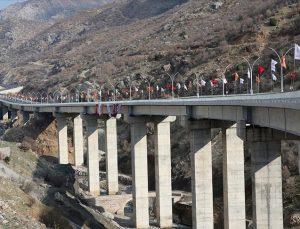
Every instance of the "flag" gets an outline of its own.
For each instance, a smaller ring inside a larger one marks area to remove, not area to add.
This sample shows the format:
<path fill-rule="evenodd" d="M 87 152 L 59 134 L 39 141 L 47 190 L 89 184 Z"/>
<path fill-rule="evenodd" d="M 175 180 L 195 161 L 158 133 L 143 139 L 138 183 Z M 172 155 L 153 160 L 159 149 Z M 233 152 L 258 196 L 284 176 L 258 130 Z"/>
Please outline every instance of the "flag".
<path fill-rule="evenodd" d="M 272 79 L 273 81 L 277 81 L 277 79 L 276 75 L 272 73 Z"/>
<path fill-rule="evenodd" d="M 211 81 L 211 83 L 212 87 L 216 87 L 217 85 L 217 79 L 216 81 L 215 79 Z"/>
<path fill-rule="evenodd" d="M 224 76 L 223 81 L 224 82 L 222 83 L 227 84 L 227 80 Z"/>
<path fill-rule="evenodd" d="M 276 66 L 278 62 L 272 59 L 271 60 L 271 70 L 274 72 L 276 72 Z"/>
<path fill-rule="evenodd" d="M 240 78 L 240 84 L 244 84 L 244 79 L 242 78 Z"/>
<path fill-rule="evenodd" d="M 234 81 L 237 81 L 239 79 L 239 75 L 236 73 L 234 73 Z"/>
<path fill-rule="evenodd" d="M 294 57 L 295 60 L 300 60 L 300 46 L 297 44 L 295 44 Z"/>
<path fill-rule="evenodd" d="M 262 65 L 258 65 L 258 74 L 261 75 L 262 75 L 265 70 L 263 66 Z"/>
<path fill-rule="evenodd" d="M 202 78 L 200 84 L 201 86 L 205 86 L 206 84 L 206 83 Z"/>
<path fill-rule="evenodd" d="M 287 68 L 286 64 L 285 57 L 286 56 L 282 55 L 281 60 L 281 66 L 286 69 Z"/>
<path fill-rule="evenodd" d="M 291 79 L 295 80 L 296 76 L 296 72 L 290 72 L 289 74 L 291 78 Z"/>
<path fill-rule="evenodd" d="M 260 78 L 258 74 L 256 77 L 256 81 L 259 85 L 260 81 Z"/>
<path fill-rule="evenodd" d="M 250 73 L 250 69 L 248 67 L 247 76 L 249 80 L 251 77 Z"/>

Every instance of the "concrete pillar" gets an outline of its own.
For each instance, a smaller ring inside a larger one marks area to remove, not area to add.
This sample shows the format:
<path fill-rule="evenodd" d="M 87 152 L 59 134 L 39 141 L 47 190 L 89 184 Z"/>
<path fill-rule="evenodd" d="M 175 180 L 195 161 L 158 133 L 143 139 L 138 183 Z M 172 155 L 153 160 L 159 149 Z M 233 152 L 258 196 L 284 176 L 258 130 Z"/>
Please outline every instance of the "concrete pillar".
<path fill-rule="evenodd" d="M 3 120 L 8 120 L 9 118 L 9 113 L 7 108 L 2 108 L 3 110 Z"/>
<path fill-rule="evenodd" d="M 68 144 L 67 131 L 67 127 L 66 116 L 60 115 L 56 115 L 57 124 L 58 136 L 58 151 L 59 163 L 62 164 L 67 164 L 69 163 L 68 158 Z"/>
<path fill-rule="evenodd" d="M 0 120 L 3 120 L 3 114 L 4 108 L 2 106 L 0 109 Z"/>
<path fill-rule="evenodd" d="M 192 208 L 193 224 L 193 228 L 202 229 L 214 229 L 213 216 L 213 195 L 212 172 L 212 160 L 211 137 L 211 127 L 210 122 L 202 121 L 194 121 L 190 123 L 190 142 L 191 152 L 192 174 Z"/>
<path fill-rule="evenodd" d="M 157 123 L 155 123 L 155 135 L 154 133 L 155 141 L 155 171 L 156 193 L 156 214 L 157 218 L 160 228 L 172 228 L 173 223 L 172 210 L 172 197 L 171 174 L 171 151 L 170 128 L 170 122 L 175 121 L 176 117 L 172 116 L 165 118 Z"/>
<path fill-rule="evenodd" d="M 106 138 L 105 136 L 106 142 L 106 173 L 108 192 L 109 195 L 113 195 L 117 193 L 118 191 L 118 162 L 117 141 L 117 119 L 115 118 L 111 118 L 107 120 L 106 120 L 105 124 L 106 132 Z"/>
<path fill-rule="evenodd" d="M 27 122 L 29 121 L 30 117 L 30 116 L 29 112 L 21 111 L 20 113 L 22 116 L 23 121 L 23 125 Z"/>
<path fill-rule="evenodd" d="M 8 110 L 8 119 L 11 119 L 12 117 L 12 115 L 11 110 Z"/>
<path fill-rule="evenodd" d="M 245 190 L 244 167 L 244 141 L 237 136 L 237 125 L 234 125 L 227 129 L 223 128 L 222 131 L 223 157 L 223 183 L 224 205 L 224 229 L 233 229 L 237 228 L 241 229 L 246 228 L 245 198 Z M 245 129 L 245 125 L 243 128 Z"/>
<path fill-rule="evenodd" d="M 88 177 L 88 190 L 91 194 L 96 195 L 100 195 L 99 173 L 99 163 L 100 157 L 99 159 L 98 140 L 98 127 L 97 116 L 93 115 L 85 115 L 86 125 L 87 147 L 88 152 L 87 153 Z"/>
<path fill-rule="evenodd" d="M 131 118 L 130 122 L 131 132 L 131 157 L 132 161 L 133 193 L 133 200 L 134 208 L 133 219 L 136 228 L 149 228 L 149 214 L 148 191 L 148 176 L 147 153 L 147 142 L 146 127 L 146 123 L 145 119 L 141 118 Z"/>
<path fill-rule="evenodd" d="M 281 140 L 274 140 L 274 139 L 267 128 L 257 129 L 259 128 L 253 130 L 252 135 L 247 134 L 247 138 L 251 152 L 252 178 L 253 213 L 254 228 L 259 229 L 283 229 L 283 215 L 282 192 L 282 182 L 281 159 Z"/>
<path fill-rule="evenodd" d="M 82 119 L 81 115 L 79 115 L 75 117 L 73 121 L 74 122 L 73 139 L 75 158 L 75 166 L 79 166 L 83 164 L 84 160 L 83 147 L 83 128 Z"/>
<path fill-rule="evenodd" d="M 13 120 L 16 118 L 17 118 L 17 110 L 11 110 L 10 112 L 11 116 L 10 119 Z"/>

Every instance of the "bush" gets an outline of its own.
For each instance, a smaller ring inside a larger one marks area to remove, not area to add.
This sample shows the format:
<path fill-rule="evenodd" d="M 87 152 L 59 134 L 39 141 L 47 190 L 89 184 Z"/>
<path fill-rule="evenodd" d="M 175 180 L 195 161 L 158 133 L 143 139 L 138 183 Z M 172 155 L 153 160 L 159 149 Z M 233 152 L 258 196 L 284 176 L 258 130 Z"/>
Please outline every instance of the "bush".
<path fill-rule="evenodd" d="M 269 25 L 272 26 L 277 26 L 278 23 L 276 18 L 270 18 Z"/>
<path fill-rule="evenodd" d="M 4 160 L 5 163 L 8 164 L 9 164 L 11 159 L 9 158 L 11 157 L 5 157 Z"/>

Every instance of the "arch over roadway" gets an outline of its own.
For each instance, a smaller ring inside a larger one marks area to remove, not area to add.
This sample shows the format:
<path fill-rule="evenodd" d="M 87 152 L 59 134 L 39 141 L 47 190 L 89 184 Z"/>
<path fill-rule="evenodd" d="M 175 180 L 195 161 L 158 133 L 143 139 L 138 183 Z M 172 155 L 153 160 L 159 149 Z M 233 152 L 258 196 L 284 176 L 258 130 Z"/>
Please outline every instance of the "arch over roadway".
<path fill-rule="evenodd" d="M 101 102 L 103 105 L 103 114 L 108 113 L 107 104 L 123 104 L 120 113 L 125 115 L 144 116 L 183 116 L 196 119 L 212 119 L 230 121 L 237 121 L 244 120 L 249 124 L 272 128 L 294 134 L 300 136 L 300 90 L 294 92 L 247 95 L 205 96 L 198 98 L 193 97 L 177 99 L 161 100 L 135 100 L 129 101 Z M 8 108 L 31 112 L 57 113 L 81 113 L 96 114 L 96 102 L 68 103 L 52 103 L 34 104 L 19 100 L 10 100 L 3 96 L 0 99 L 0 105 Z"/>

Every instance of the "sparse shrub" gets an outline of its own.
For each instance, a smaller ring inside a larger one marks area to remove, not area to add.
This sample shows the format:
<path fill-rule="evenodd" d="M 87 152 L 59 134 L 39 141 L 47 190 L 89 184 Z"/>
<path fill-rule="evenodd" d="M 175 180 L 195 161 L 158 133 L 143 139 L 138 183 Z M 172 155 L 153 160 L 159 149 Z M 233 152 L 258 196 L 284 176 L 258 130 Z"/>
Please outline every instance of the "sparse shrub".
<path fill-rule="evenodd" d="M 63 217 L 60 212 L 59 212 L 53 208 L 46 208 L 48 209 L 43 209 L 41 213 L 40 214 L 40 221 L 46 225 L 48 227 L 57 229 L 60 228 L 66 229 L 70 229 L 72 228 L 66 219 L 64 218 Z"/>
<path fill-rule="evenodd" d="M 270 18 L 269 23 L 270 26 L 277 26 L 278 22 L 276 18 Z"/>
<path fill-rule="evenodd" d="M 5 157 L 4 160 L 5 163 L 8 164 L 9 164 L 11 159 L 9 158 L 11 157 Z"/>
<path fill-rule="evenodd" d="M 24 181 L 20 188 L 26 193 L 30 193 L 34 188 L 33 183 L 29 181 Z"/>

